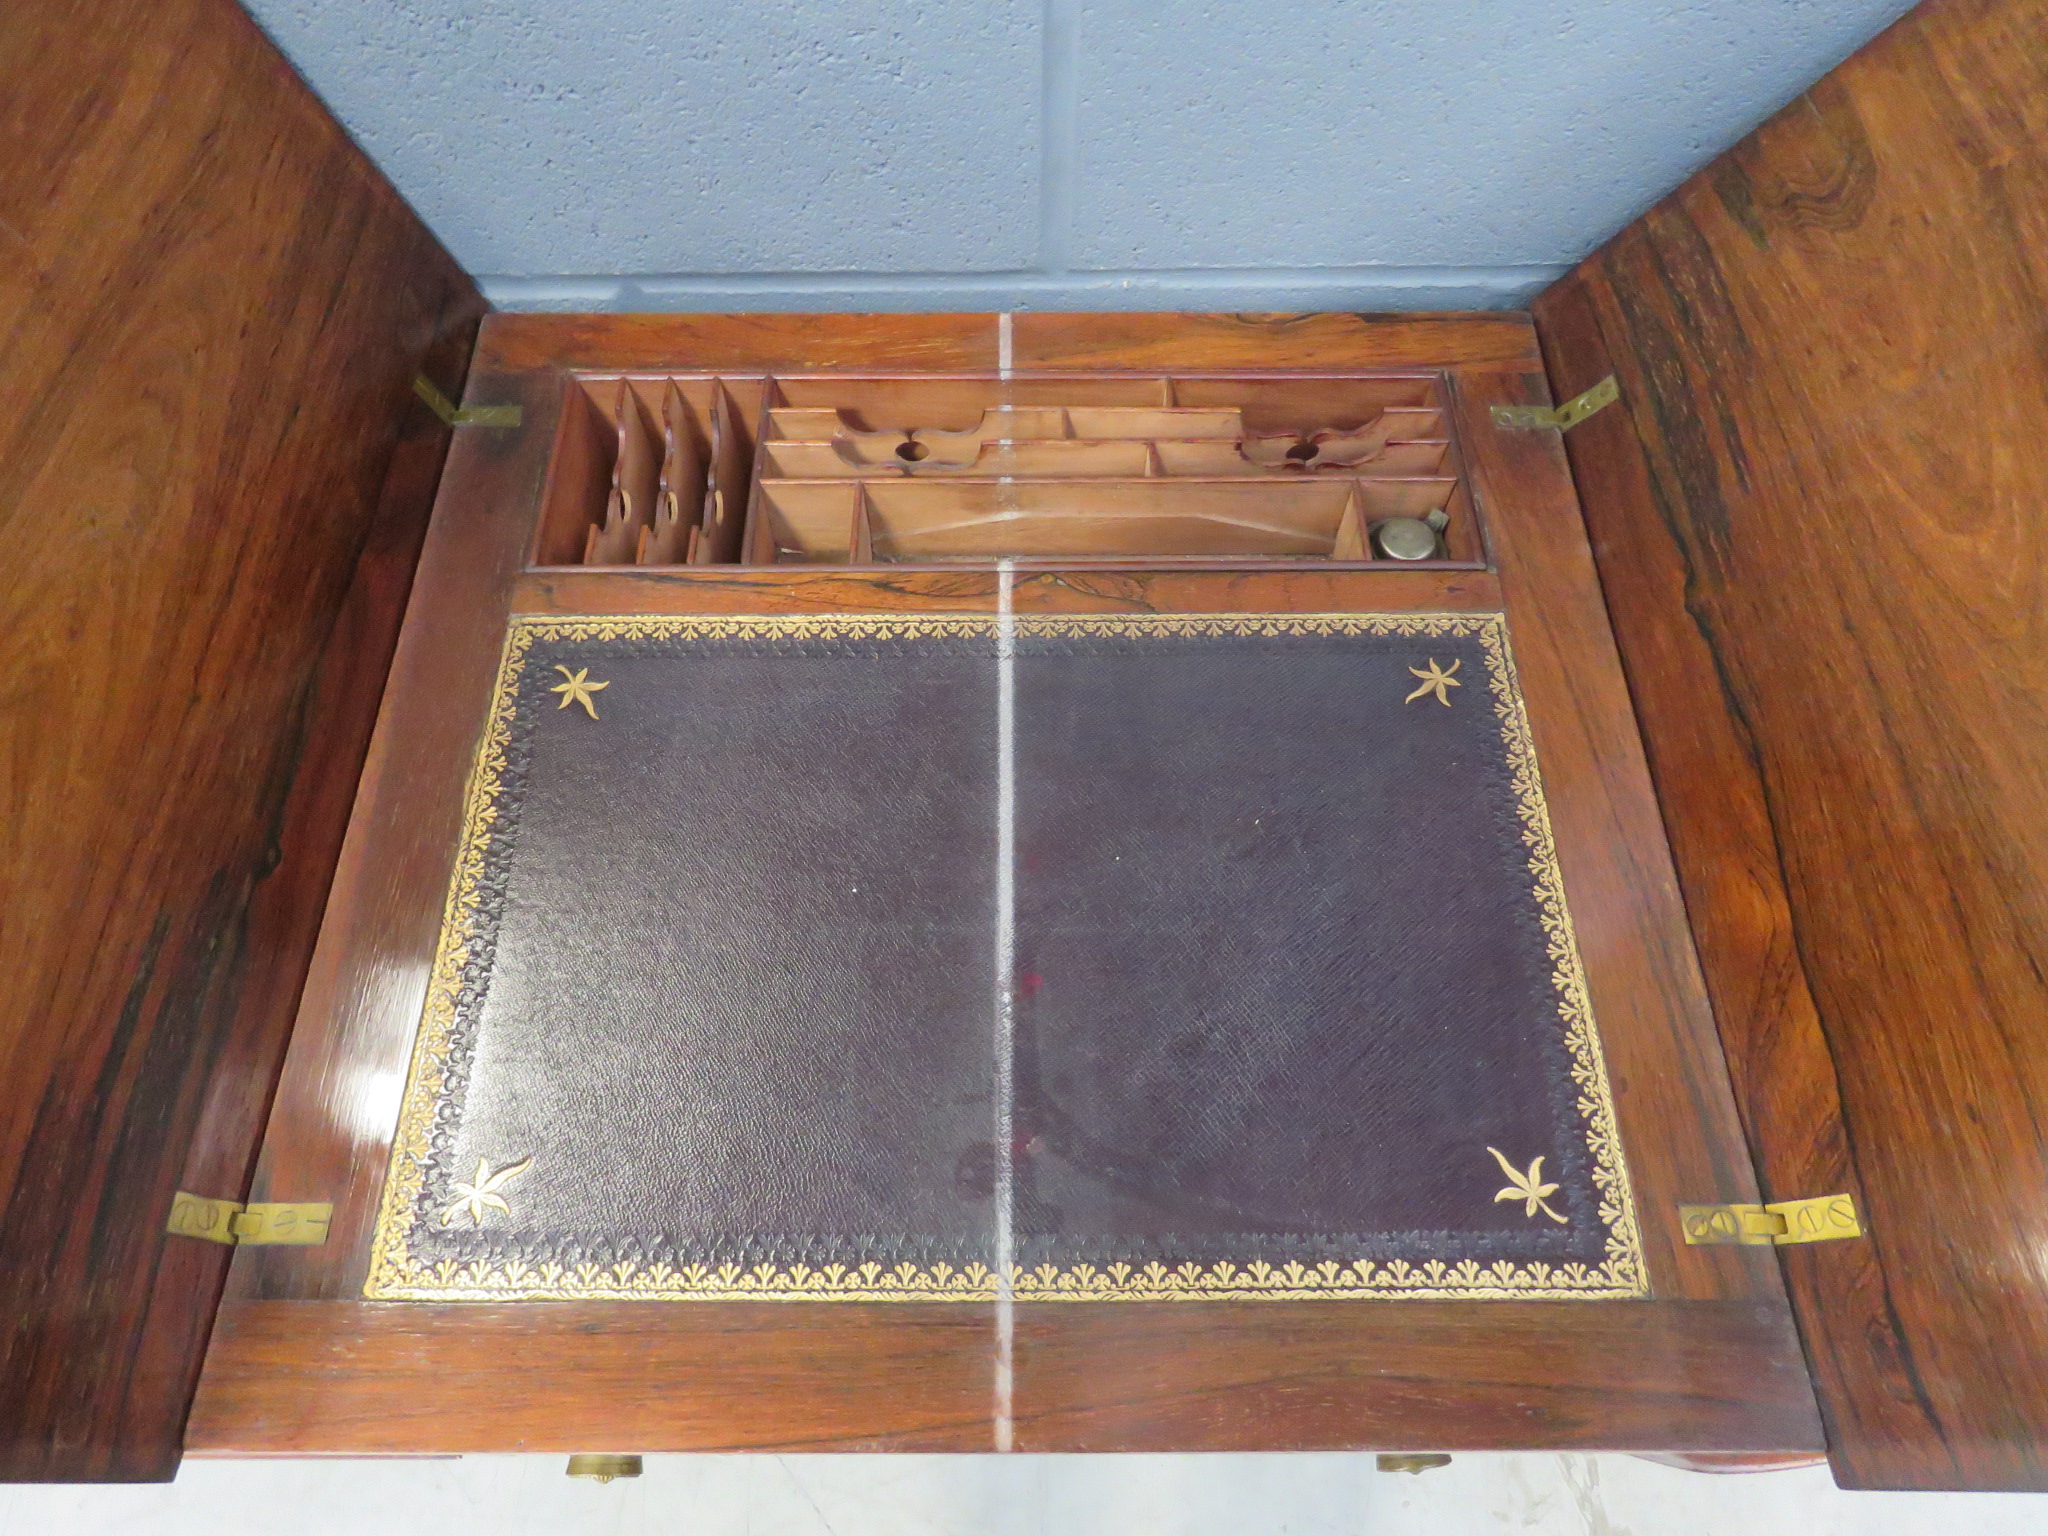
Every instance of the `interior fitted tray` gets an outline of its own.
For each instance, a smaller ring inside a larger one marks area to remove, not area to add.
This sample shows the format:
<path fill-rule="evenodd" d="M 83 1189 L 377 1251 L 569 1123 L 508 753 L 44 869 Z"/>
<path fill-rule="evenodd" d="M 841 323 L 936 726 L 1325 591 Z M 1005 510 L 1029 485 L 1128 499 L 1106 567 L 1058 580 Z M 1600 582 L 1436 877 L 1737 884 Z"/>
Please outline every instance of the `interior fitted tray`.
<path fill-rule="evenodd" d="M 366 1289 L 371 1298 L 915 1299 L 1379 1296 L 1636 1297 L 1645 1281 L 1614 1117 L 1503 620 L 1494 615 L 1356 615 L 1319 617 L 553 618 L 514 623 L 479 759 Z"/>
<path fill-rule="evenodd" d="M 540 567 L 671 570 L 711 566 L 962 566 L 1001 560 L 1069 565 L 1318 563 L 1418 570 L 1483 564 L 1483 538 L 1450 423 L 1451 384 L 1439 371 L 1347 373 L 1007 374 L 580 374 L 567 377 L 532 557 Z"/>

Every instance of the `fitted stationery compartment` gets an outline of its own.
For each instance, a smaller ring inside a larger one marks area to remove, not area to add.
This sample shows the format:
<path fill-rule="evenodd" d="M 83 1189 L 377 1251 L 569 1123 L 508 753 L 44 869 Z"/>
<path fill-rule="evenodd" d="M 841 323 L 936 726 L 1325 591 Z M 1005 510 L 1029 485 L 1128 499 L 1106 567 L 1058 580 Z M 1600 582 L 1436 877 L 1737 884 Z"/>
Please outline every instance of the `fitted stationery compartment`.
<path fill-rule="evenodd" d="M 1484 561 L 1471 498 L 1460 474 L 1441 376 L 1409 375 L 1166 376 L 1100 375 L 835 377 L 573 376 L 568 387 L 533 556 L 539 565 L 667 567 L 704 564 L 939 565 L 993 561 L 1390 564 L 1428 567 Z"/>
<path fill-rule="evenodd" d="M 566 392 L 543 504 L 534 560 L 544 565 L 655 566 L 729 563 L 739 557 L 754 443 L 748 424 L 758 412 L 765 381 L 695 377 L 611 378 L 574 379 Z"/>

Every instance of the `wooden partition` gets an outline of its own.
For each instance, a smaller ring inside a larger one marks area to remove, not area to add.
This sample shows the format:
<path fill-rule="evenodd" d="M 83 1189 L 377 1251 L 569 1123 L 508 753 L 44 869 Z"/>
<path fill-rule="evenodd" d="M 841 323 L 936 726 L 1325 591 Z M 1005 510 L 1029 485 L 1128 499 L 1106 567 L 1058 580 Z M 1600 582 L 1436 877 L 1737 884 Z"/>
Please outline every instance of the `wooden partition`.
<path fill-rule="evenodd" d="M 231 0 L 81 0 L 0 6 L 6 154 L 0 161 L 0 524 L 5 524 L 6 800 L 0 869 L 0 1478 L 28 1480 L 169 1478 L 231 1249 L 164 1233 L 174 1190 L 243 1197 L 449 435 L 410 389 L 421 370 L 459 395 L 481 302 L 472 285 Z"/>
<path fill-rule="evenodd" d="M 2048 460 L 2041 429 L 2048 398 L 2048 10 L 2024 0 L 1936 0 L 1911 14 L 1542 296 L 1535 313 L 1560 397 L 1617 374 L 1622 400 L 1566 437 L 1729 1061 L 1769 1200 L 1852 1191 L 1868 1218 L 1869 1240 L 1782 1250 L 1841 1482 L 1866 1487 L 2048 1489 L 2048 705 Z"/>

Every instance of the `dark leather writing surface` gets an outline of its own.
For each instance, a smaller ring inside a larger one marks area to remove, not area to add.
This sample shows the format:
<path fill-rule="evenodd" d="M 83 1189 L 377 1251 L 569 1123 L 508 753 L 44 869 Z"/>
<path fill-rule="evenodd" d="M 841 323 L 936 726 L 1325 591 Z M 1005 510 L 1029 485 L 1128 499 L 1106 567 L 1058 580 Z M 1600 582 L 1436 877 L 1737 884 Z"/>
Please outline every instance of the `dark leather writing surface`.
<path fill-rule="evenodd" d="M 1554 1131 L 1572 1118 L 1572 1089 L 1545 950 L 1477 640 L 1445 637 L 1424 648 L 1472 686 L 1403 702 L 1426 658 L 1407 637 L 1332 636 L 1033 644 L 1018 666 L 1019 970 L 1020 1229 L 1032 1235 L 1028 1257 L 1245 1259 L 1547 1256 L 1598 1263 L 1605 1244 L 1583 1145 Z M 1551 1205 L 1580 1219 L 1562 1225 L 1491 1198 L 1505 1180 L 1485 1145 L 1498 1146 L 1524 1167 L 1541 1152 L 1562 1185 Z"/>
<path fill-rule="evenodd" d="M 381 1221 L 369 1295 L 398 1298 L 640 1297 L 1625 1296 L 1643 1291 L 1625 1172 L 1503 625 L 1496 616 L 1362 616 L 1279 619 L 562 619 L 518 621 L 482 748 Z"/>

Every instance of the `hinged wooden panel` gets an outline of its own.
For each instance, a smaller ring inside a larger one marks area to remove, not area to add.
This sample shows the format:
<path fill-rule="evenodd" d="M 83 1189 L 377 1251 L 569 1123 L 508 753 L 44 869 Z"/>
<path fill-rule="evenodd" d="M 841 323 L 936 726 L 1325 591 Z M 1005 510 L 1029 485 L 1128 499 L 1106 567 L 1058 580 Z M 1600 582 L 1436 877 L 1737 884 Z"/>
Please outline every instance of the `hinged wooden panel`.
<path fill-rule="evenodd" d="M 1908 16 L 1543 295 L 1536 312 L 1556 393 L 1565 397 L 1614 372 L 1622 399 L 1566 437 L 1766 1199 L 1850 1192 L 1870 1236 L 1781 1249 L 1829 1427 L 1836 1475 L 1848 1486 L 2048 1488 L 2048 1056 L 2040 1034 L 2048 1012 L 2048 601 L 2048 453 L 2041 447 L 2048 374 L 2048 10 L 2027 0 L 1936 0 Z"/>
<path fill-rule="evenodd" d="M 136 1480 L 170 1477 L 231 1248 L 166 1233 L 175 1190 L 243 1196 L 449 434 L 410 389 L 421 371 L 458 393 L 481 302 L 474 288 L 231 0 L 82 1 L 0 6 L 6 154 L 0 163 L 0 503 L 7 557 L 0 581 L 6 648 L 0 944 L 0 1478 Z"/>

